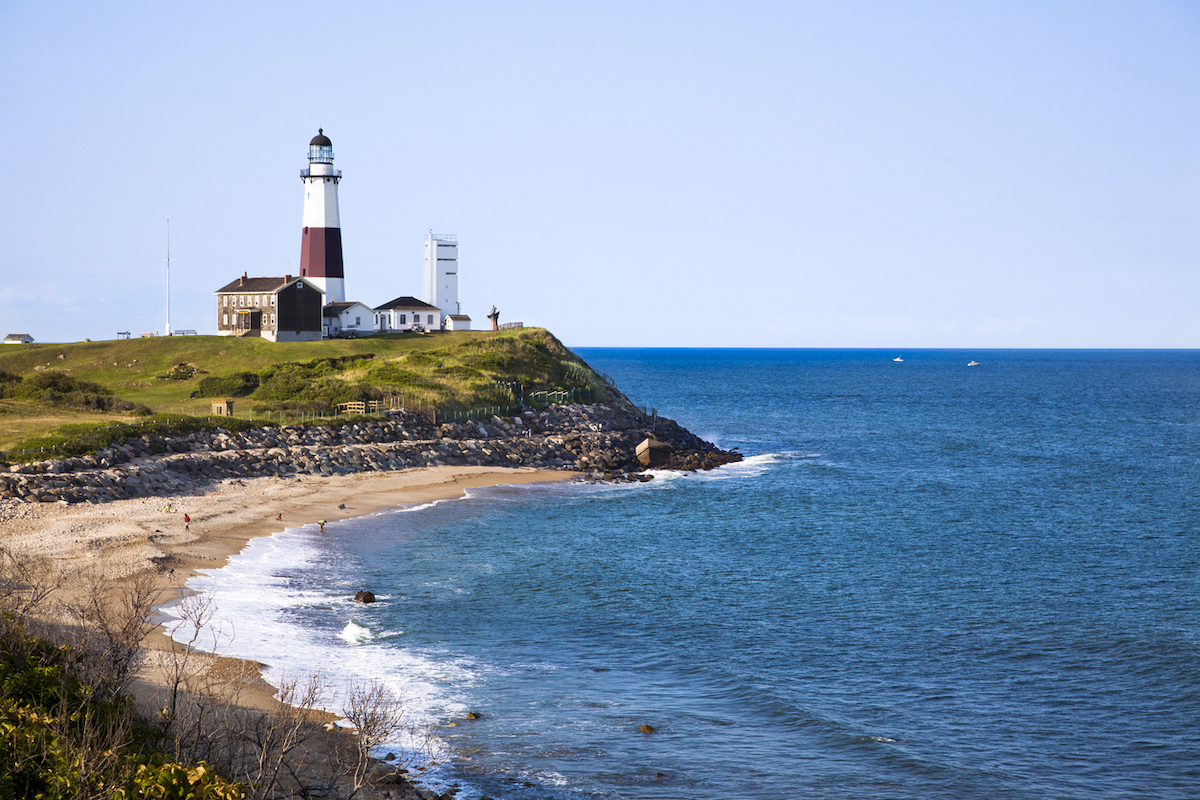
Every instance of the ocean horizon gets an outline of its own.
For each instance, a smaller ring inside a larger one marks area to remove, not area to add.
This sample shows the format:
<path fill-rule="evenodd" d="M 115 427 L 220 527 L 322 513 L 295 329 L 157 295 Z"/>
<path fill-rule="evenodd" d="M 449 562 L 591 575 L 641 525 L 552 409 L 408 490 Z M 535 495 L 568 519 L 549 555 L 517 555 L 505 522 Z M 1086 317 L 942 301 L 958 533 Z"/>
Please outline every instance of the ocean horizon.
<path fill-rule="evenodd" d="M 1055 798 L 1194 797 L 1200 778 L 1200 402 L 1200 350 L 1123 350 L 572 348 L 631 398 L 746 460 L 705 473 L 654 472 L 649 484 L 576 482 L 472 489 L 461 499 L 403 507 L 255 539 L 224 567 L 188 583 L 212 594 L 230 632 L 221 652 L 268 663 L 267 678 L 322 670 L 339 686 L 381 680 L 405 700 L 411 724 L 432 730 L 446 760 L 423 779 L 466 800 L 613 798 Z M 377 594 L 372 607 L 352 602 L 360 587 Z"/>

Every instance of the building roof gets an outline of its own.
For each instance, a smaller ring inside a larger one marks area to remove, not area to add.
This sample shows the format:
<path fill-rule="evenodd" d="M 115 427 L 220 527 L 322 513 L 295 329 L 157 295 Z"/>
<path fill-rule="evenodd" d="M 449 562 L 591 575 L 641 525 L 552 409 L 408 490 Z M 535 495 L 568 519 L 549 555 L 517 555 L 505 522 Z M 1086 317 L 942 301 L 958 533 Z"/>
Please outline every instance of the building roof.
<path fill-rule="evenodd" d="M 471 321 L 471 319 L 468 315 L 452 314 L 447 317 L 457 321 Z"/>
<path fill-rule="evenodd" d="M 310 142 L 310 146 L 332 146 L 331 140 L 323 134 L 323 129 L 319 129 L 318 135 L 313 138 Z"/>
<path fill-rule="evenodd" d="M 244 275 L 216 291 L 215 294 L 232 293 L 256 293 L 275 292 L 300 279 L 294 276 L 272 277 L 259 277 L 251 278 Z"/>
<path fill-rule="evenodd" d="M 335 301 L 324 306 L 323 313 L 323 317 L 336 317 L 350 308 L 357 305 L 361 305 L 369 311 L 372 309 L 364 303 L 357 301 Z"/>
<path fill-rule="evenodd" d="M 438 307 L 429 304 L 410 296 L 403 296 L 395 299 L 383 305 L 377 307 L 373 310 L 378 311 L 397 309 L 412 310 L 426 310 L 441 311 Z"/>
<path fill-rule="evenodd" d="M 13 342 L 17 342 L 21 343 L 27 340 L 32 342 L 33 337 L 26 333 L 24 334 L 10 334 L 5 337 L 4 341 L 9 343 Z"/>

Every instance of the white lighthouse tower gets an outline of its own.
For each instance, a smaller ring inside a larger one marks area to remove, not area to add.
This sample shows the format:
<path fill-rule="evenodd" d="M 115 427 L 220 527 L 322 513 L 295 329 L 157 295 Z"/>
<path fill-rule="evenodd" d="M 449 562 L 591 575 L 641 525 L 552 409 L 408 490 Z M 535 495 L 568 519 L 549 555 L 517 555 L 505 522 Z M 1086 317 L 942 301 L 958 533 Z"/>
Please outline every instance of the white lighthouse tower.
<path fill-rule="evenodd" d="M 345 301 L 342 243 L 338 199 L 338 186 L 342 172 L 332 167 L 334 157 L 331 140 L 319 129 L 318 135 L 310 141 L 308 156 L 309 166 L 300 172 L 304 184 L 303 229 L 300 265 L 300 275 L 319 287 L 324 294 L 324 304 Z"/>

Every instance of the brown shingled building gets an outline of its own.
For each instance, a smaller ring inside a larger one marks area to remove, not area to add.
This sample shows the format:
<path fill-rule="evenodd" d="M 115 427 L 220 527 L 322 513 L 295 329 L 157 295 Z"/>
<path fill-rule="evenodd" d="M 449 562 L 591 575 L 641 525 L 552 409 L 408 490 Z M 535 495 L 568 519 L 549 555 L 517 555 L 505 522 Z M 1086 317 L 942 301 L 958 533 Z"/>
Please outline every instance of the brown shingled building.
<path fill-rule="evenodd" d="M 322 318 L 323 296 L 319 288 L 305 279 L 288 275 L 281 277 L 248 277 L 244 272 L 241 277 L 216 291 L 217 303 L 217 327 L 219 335 L 260 337 L 273 341 L 315 341 L 322 339 Z"/>

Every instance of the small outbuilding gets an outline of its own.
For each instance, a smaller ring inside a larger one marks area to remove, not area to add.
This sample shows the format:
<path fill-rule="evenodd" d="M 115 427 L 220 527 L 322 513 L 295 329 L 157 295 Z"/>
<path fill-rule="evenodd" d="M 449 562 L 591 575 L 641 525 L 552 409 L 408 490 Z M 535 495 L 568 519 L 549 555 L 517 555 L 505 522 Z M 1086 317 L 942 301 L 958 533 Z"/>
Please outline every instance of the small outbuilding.
<path fill-rule="evenodd" d="M 355 301 L 339 301 L 327 304 L 323 310 L 324 334 L 328 338 L 367 336 L 373 334 L 373 310 L 363 303 Z"/>
<path fill-rule="evenodd" d="M 231 399 L 225 399 L 221 400 L 216 400 L 212 402 L 212 414 L 215 416 L 233 416 L 234 401 Z"/>
<path fill-rule="evenodd" d="M 445 330 L 452 331 L 467 331 L 471 330 L 471 319 L 468 315 L 455 314 L 445 316 L 444 324 Z"/>
<path fill-rule="evenodd" d="M 8 334 L 4 340 L 4 344 L 28 344 L 33 343 L 34 340 L 32 336 L 28 334 L 17 334 Z"/>

